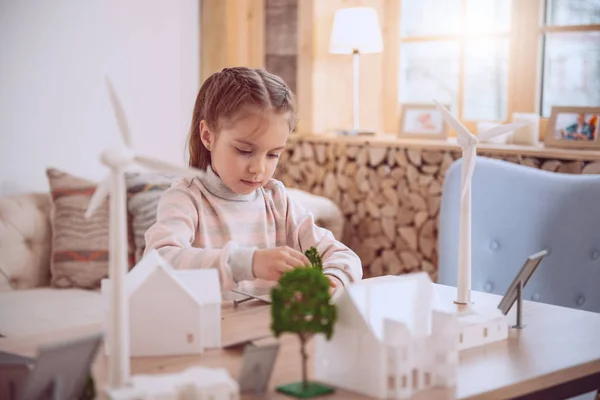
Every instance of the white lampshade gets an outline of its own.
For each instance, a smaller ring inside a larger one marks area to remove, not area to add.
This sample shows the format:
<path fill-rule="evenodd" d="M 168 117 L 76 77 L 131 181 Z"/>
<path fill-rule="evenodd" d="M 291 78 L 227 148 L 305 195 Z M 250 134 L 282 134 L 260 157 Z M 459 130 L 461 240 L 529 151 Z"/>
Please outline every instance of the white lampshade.
<path fill-rule="evenodd" d="M 338 9 L 335 14 L 332 32 L 330 42 L 330 53 L 337 54 L 352 54 L 355 49 L 360 53 L 375 53 L 382 52 L 383 48 L 382 37 L 377 13 L 374 8 L 364 7 Z"/>

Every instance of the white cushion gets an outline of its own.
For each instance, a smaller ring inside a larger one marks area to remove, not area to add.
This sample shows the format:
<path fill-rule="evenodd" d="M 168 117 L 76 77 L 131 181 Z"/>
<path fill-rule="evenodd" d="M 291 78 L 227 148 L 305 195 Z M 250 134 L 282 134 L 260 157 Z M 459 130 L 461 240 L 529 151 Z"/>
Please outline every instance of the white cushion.
<path fill-rule="evenodd" d="M 102 313 L 101 294 L 97 291 L 78 289 L 62 289 L 39 288 L 35 289 L 18 290 L 0 293 L 0 334 L 8 338 L 27 336 L 80 326 L 101 323 L 103 317 Z"/>

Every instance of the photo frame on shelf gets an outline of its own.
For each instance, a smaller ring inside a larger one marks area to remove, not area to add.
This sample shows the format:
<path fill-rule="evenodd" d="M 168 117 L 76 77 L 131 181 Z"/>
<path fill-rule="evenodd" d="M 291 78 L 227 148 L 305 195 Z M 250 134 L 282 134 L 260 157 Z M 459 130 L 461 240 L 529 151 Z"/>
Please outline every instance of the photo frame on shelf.
<path fill-rule="evenodd" d="M 411 138 L 437 140 L 446 140 L 448 136 L 448 127 L 445 123 L 440 112 L 434 104 L 405 103 L 401 105 L 400 128 L 398 134 L 398 138 Z M 449 104 L 443 104 L 444 107 L 450 110 Z"/>
<path fill-rule="evenodd" d="M 576 107 L 556 106 L 552 108 L 545 135 L 543 144 L 547 147 L 572 148 L 581 149 L 600 149 L 600 116 L 600 107 Z"/>

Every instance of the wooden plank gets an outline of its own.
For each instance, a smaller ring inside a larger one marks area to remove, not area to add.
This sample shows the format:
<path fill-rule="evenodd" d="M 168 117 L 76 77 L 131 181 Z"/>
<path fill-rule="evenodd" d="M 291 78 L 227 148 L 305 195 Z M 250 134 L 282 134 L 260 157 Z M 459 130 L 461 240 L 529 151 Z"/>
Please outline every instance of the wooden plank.
<path fill-rule="evenodd" d="M 399 138 L 392 134 L 385 134 L 373 136 L 347 136 L 331 134 L 315 134 L 297 133 L 291 136 L 289 140 L 304 140 L 316 143 L 326 143 L 330 142 L 351 144 L 358 145 L 366 145 L 384 147 L 398 147 L 417 148 L 425 150 L 453 150 L 460 151 L 460 147 L 456 142 L 456 138 L 449 138 L 445 140 L 410 139 Z M 480 143 L 477 147 L 479 153 L 500 154 L 528 156 L 543 158 L 565 160 L 580 160 L 593 161 L 600 160 L 600 151 L 594 150 L 582 150 L 544 147 L 541 143 L 537 146 L 531 146 L 485 143 Z"/>
<path fill-rule="evenodd" d="M 200 66 L 201 84 L 212 74 L 219 71 L 223 66 L 227 64 L 227 54 L 224 50 L 225 46 L 222 44 L 227 40 L 225 28 L 227 5 L 225 1 L 219 0 L 203 0 L 201 3 L 201 34 L 201 43 Z"/>
<path fill-rule="evenodd" d="M 201 82 L 214 73 L 226 67 L 239 66 L 247 66 L 259 68 L 264 66 L 264 0 L 202 0 L 201 5 Z"/>
<path fill-rule="evenodd" d="M 314 62 L 314 32 L 313 28 L 314 20 L 314 4 L 313 0 L 301 0 L 298 4 L 298 46 L 297 85 L 296 94 L 298 121 L 297 130 L 307 132 L 313 131 L 313 88 L 314 82 L 313 78 Z"/>
<path fill-rule="evenodd" d="M 395 132 L 399 130 L 399 119 L 400 115 L 399 104 L 399 76 L 400 36 L 400 20 L 401 0 L 385 0 L 383 6 L 382 33 L 384 45 L 382 72 L 382 77 L 384 84 L 382 89 L 382 113 L 383 125 L 382 127 L 384 132 Z"/>
<path fill-rule="evenodd" d="M 513 112 L 538 112 L 540 85 L 541 45 L 539 33 L 539 26 L 541 19 L 541 0 L 521 0 L 512 3 L 512 27 L 510 37 L 509 75 L 508 86 L 508 102 L 507 113 L 510 120 Z M 540 138 L 543 138 L 543 130 L 540 130 Z"/>
<path fill-rule="evenodd" d="M 265 68 L 265 32 L 266 28 L 265 23 L 265 0 L 251 0 L 247 10 L 248 20 L 248 33 L 247 37 L 248 55 L 248 66 L 255 68 Z"/>

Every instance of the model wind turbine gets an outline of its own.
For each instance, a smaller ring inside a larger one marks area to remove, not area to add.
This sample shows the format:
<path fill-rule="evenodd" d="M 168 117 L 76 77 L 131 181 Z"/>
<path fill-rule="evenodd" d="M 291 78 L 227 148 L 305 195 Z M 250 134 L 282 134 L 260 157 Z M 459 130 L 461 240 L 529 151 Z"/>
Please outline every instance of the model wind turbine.
<path fill-rule="evenodd" d="M 457 134 L 457 141 L 462 150 L 463 164 L 462 162 L 460 209 L 459 240 L 458 274 L 457 285 L 457 298 L 455 302 L 459 304 L 471 304 L 471 186 L 476 157 L 476 145 L 481 140 L 486 141 L 490 139 L 520 128 L 527 124 L 519 123 L 513 123 L 497 126 L 490 129 L 479 134 L 478 137 L 469 132 L 449 111 L 438 102 L 434 100 L 434 102 L 446 122 Z"/>
<path fill-rule="evenodd" d="M 112 282 L 110 309 L 110 330 L 109 387 L 115 389 L 123 387 L 129 380 L 130 367 L 128 306 L 125 288 L 125 276 L 128 270 L 127 251 L 127 224 L 126 205 L 127 193 L 124 174 L 127 167 L 135 164 L 159 172 L 182 176 L 191 178 L 203 176 L 204 171 L 198 169 L 181 167 L 135 153 L 131 147 L 131 136 L 124 112 L 108 77 L 106 81 L 111 103 L 123 140 L 123 145 L 106 150 L 101 154 L 100 161 L 110 169 L 109 175 L 97 187 L 90 201 L 86 214 L 87 219 L 100 206 L 110 192 L 109 217 L 109 277 Z"/>

